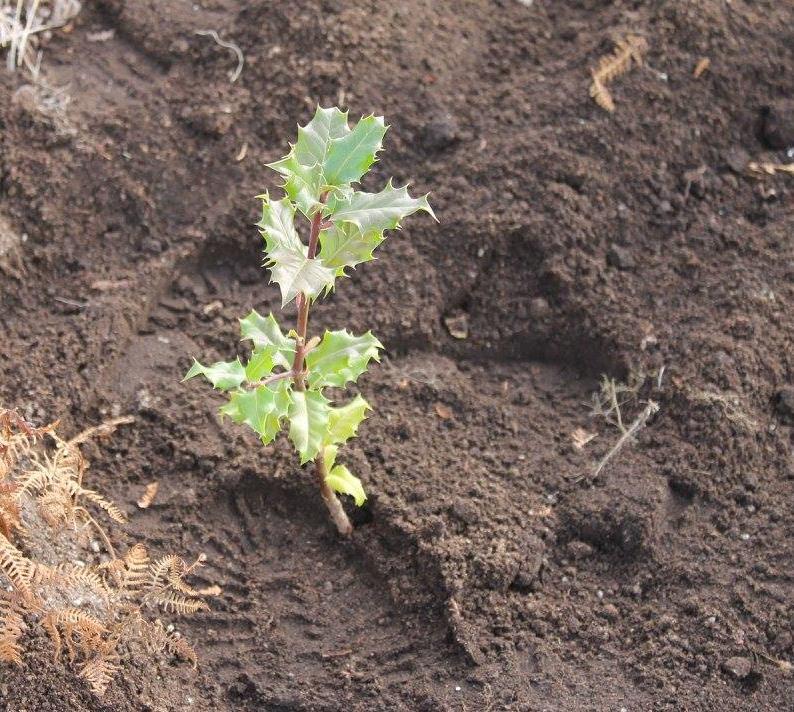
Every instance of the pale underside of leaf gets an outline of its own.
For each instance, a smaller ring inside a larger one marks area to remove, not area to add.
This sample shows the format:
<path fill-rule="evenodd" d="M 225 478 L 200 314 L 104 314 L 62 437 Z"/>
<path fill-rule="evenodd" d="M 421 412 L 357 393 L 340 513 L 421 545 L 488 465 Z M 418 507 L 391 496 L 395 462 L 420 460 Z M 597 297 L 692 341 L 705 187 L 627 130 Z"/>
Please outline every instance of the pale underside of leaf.
<path fill-rule="evenodd" d="M 268 254 L 270 268 L 273 281 L 279 284 L 282 297 L 282 307 L 287 306 L 299 293 L 304 293 L 311 299 L 316 298 L 323 290 L 332 288 L 335 278 L 335 270 L 326 267 L 320 258 L 309 259 L 306 254 L 305 250 L 277 249 Z"/>
<path fill-rule="evenodd" d="M 374 231 L 379 232 L 389 229 L 397 229 L 402 219 L 420 210 L 427 212 L 435 218 L 426 195 L 419 198 L 411 198 L 406 187 L 394 188 L 390 180 L 382 191 L 375 193 L 356 191 L 344 198 L 330 201 L 325 214 L 337 223 L 354 223 L 363 235 Z"/>
<path fill-rule="evenodd" d="M 266 195 L 263 199 L 263 215 L 258 225 L 266 243 L 266 253 L 269 254 L 276 250 L 289 250 L 299 252 L 305 247 L 295 229 L 294 220 L 295 211 L 291 201 L 286 197 L 279 200 L 272 200 Z"/>
<path fill-rule="evenodd" d="M 327 429 L 330 408 L 328 400 L 319 391 L 293 391 L 292 396 L 292 402 L 289 409 L 290 428 L 289 436 L 300 456 L 301 465 L 312 459 L 320 452 Z"/>

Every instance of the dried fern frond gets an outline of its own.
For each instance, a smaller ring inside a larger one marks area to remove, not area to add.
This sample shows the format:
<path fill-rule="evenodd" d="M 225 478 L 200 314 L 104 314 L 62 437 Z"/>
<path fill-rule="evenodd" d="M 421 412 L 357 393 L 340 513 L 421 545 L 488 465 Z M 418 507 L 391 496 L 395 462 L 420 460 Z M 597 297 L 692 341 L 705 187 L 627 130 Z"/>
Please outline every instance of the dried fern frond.
<path fill-rule="evenodd" d="M 590 88 L 590 95 L 600 107 L 611 113 L 615 110 L 614 102 L 606 84 L 630 70 L 632 62 L 638 66 L 642 66 L 648 47 L 647 41 L 640 36 L 630 35 L 625 38 L 617 41 L 615 50 L 611 54 L 601 58 L 596 69 L 591 69 L 592 82 Z"/>
<path fill-rule="evenodd" d="M 167 555 L 153 563 L 150 568 L 150 589 L 156 589 L 170 586 L 174 591 L 179 592 L 191 597 L 198 597 L 203 595 L 184 581 L 185 577 L 203 565 L 206 558 L 202 553 L 192 564 L 188 564 L 183 558 L 173 555 Z"/>
<path fill-rule="evenodd" d="M 10 598 L 0 598 L 0 661 L 18 665 L 22 665 L 22 648 L 19 642 L 27 627 L 23 617 L 24 612 L 21 606 Z"/>
<path fill-rule="evenodd" d="M 53 567 L 37 563 L 33 565 L 32 583 L 33 587 L 48 586 L 53 586 L 69 590 L 83 587 L 107 600 L 110 595 L 110 590 L 104 579 L 95 568 L 88 566 L 83 566 L 70 562 L 63 562 Z"/>
<path fill-rule="evenodd" d="M 0 535 L 0 569 L 7 577 L 11 582 L 14 588 L 22 595 L 28 597 L 32 594 L 30 587 L 32 573 L 30 560 L 25 557 L 4 535 Z"/>
<path fill-rule="evenodd" d="M 200 599 L 187 596 L 174 591 L 167 590 L 155 592 L 146 598 L 163 607 L 166 612 L 181 615 L 191 615 L 203 610 L 209 610 L 208 604 L 204 601 Z"/>
<path fill-rule="evenodd" d="M 794 163 L 783 164 L 779 163 L 765 162 L 761 163 L 752 161 L 747 164 L 747 170 L 753 173 L 759 174 L 774 175 L 779 172 L 794 174 Z"/>
<path fill-rule="evenodd" d="M 104 422 L 96 426 L 90 427 L 64 443 L 67 448 L 74 450 L 79 445 L 95 437 L 106 438 L 113 434 L 120 425 L 133 423 L 136 419 L 132 416 L 120 416 Z"/>
<path fill-rule="evenodd" d="M 119 656 L 115 653 L 111 653 L 104 655 L 99 655 L 88 662 L 82 669 L 79 676 L 87 681 L 96 695 L 100 697 L 104 695 L 112 679 L 120 671 Z"/>
<path fill-rule="evenodd" d="M 120 524 L 124 524 L 128 521 L 126 515 L 113 503 L 94 491 L 83 487 L 76 481 L 68 479 L 63 484 L 72 497 L 76 499 L 82 498 L 94 504 L 106 512 L 111 519 Z"/>
<path fill-rule="evenodd" d="M 101 494 L 83 485 L 83 476 L 89 466 L 78 446 L 93 436 L 104 436 L 132 418 L 119 418 L 88 430 L 69 440 L 62 440 L 51 428 L 34 428 L 14 412 L 0 409 L 0 575 L 10 586 L 6 595 L 0 589 L 0 662 L 19 664 L 22 660 L 21 638 L 33 619 L 51 638 L 56 659 L 66 650 L 71 661 L 79 665 L 79 675 L 86 680 L 97 695 L 102 695 L 121 666 L 120 650 L 136 644 L 185 659 L 196 665 L 197 655 L 189 643 L 157 621 L 151 623 L 142 612 L 148 603 L 181 615 L 208 609 L 199 592 L 184 580 L 206 560 L 202 554 L 192 564 L 172 554 L 152 562 L 144 544 L 133 545 L 123 557 L 117 557 L 108 536 L 86 508 L 90 505 L 103 510 L 114 522 L 126 523 L 125 513 Z M 112 558 L 108 563 L 95 567 L 73 560 L 59 562 L 34 560 L 25 553 L 41 550 L 51 559 L 88 544 L 79 538 L 90 526 L 99 534 Z M 56 443 L 52 448 L 38 442 L 46 435 Z"/>
<path fill-rule="evenodd" d="M 179 633 L 174 631 L 170 632 L 165 629 L 159 619 L 152 623 L 144 621 L 145 625 L 141 634 L 149 650 L 155 653 L 167 652 L 171 655 L 190 661 L 194 669 L 198 666 L 198 658 L 195 650 Z"/>
<path fill-rule="evenodd" d="M 16 493 L 18 489 L 14 483 L 0 483 L 0 532 L 7 538 L 11 536 L 13 532 L 21 528 L 21 513 L 19 505 L 16 499 Z"/>
<path fill-rule="evenodd" d="M 75 661 L 78 651 L 88 654 L 104 647 L 104 638 L 109 632 L 106 626 L 94 616 L 80 609 L 71 607 L 55 609 L 43 616 L 41 623 L 52 639 L 55 650 L 55 660 L 59 659 L 65 643 L 71 661 Z"/>
<path fill-rule="evenodd" d="M 121 562 L 121 566 L 112 562 L 105 567 L 115 574 L 118 590 L 128 595 L 142 590 L 149 582 L 149 572 L 150 560 L 146 547 L 139 543 L 129 549 Z"/>

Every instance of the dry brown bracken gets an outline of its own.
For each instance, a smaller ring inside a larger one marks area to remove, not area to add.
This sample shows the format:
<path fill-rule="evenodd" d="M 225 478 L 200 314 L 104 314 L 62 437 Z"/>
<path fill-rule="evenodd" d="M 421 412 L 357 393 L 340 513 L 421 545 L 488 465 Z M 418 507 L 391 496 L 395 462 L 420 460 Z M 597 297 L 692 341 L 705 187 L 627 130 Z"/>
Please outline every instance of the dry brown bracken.
<path fill-rule="evenodd" d="M 35 429 L 14 411 L 0 409 L 0 632 L 0 662 L 20 665 L 23 661 L 22 637 L 29 628 L 41 627 L 52 640 L 56 661 L 64 653 L 97 695 L 102 695 L 121 666 L 122 652 L 139 648 L 152 655 L 164 652 L 197 663 L 196 651 L 179 634 L 148 618 L 145 612 L 161 610 L 178 615 L 192 614 L 209 607 L 201 598 L 209 589 L 195 590 L 184 580 L 205 562 L 202 554 L 191 564 L 172 554 L 152 561 L 145 546 L 136 544 L 118 557 L 106 533 L 85 505 L 91 505 L 117 524 L 126 522 L 125 514 L 114 504 L 82 483 L 87 464 L 78 446 L 90 437 L 108 434 L 131 418 L 118 418 L 66 441 L 57 436 L 54 425 Z M 105 560 L 93 565 L 84 562 L 91 557 L 92 534 L 104 542 L 107 552 Z M 47 448 L 45 438 L 54 443 Z"/>

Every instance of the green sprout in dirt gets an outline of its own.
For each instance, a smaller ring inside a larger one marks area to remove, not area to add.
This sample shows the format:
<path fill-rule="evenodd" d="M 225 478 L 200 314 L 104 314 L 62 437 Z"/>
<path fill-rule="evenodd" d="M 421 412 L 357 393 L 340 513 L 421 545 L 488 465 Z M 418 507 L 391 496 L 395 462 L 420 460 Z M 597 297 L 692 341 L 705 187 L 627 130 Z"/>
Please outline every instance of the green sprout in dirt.
<path fill-rule="evenodd" d="M 289 423 L 289 436 L 304 465 L 312 459 L 322 496 L 339 533 L 349 535 L 353 528 L 335 492 L 352 496 L 359 507 L 367 500 L 361 481 L 343 464 L 336 463 L 339 446 L 355 435 L 370 406 L 359 394 L 343 405 L 334 405 L 324 392 L 326 388 L 343 388 L 356 381 L 383 347 L 370 331 L 357 337 L 346 330 L 326 331 L 322 337 L 307 335 L 310 303 L 334 290 L 336 278 L 347 276 L 345 270 L 374 259 L 373 252 L 384 239 L 384 230 L 400 228 L 400 220 L 421 209 L 435 217 L 426 197 L 410 198 L 406 187 L 395 188 L 390 179 L 379 193 L 367 193 L 353 188 L 376 161 L 387 128 L 382 117 L 366 116 L 350 129 L 346 112 L 318 107 L 312 121 L 298 129 L 298 139 L 287 156 L 269 166 L 282 176 L 285 196 L 278 200 L 262 194 L 263 214 L 258 226 L 265 241 L 265 263 L 281 290 L 282 308 L 297 299 L 297 328 L 285 334 L 271 313 L 266 318 L 254 311 L 240 321 L 242 339 L 251 341 L 254 349 L 246 364 L 237 359 L 205 366 L 196 360 L 184 379 L 203 374 L 215 388 L 229 393 L 229 402 L 221 407 L 221 413 L 252 428 L 266 445 L 277 436 L 285 418 Z M 308 245 L 300 238 L 294 221 L 299 211 L 310 225 Z"/>

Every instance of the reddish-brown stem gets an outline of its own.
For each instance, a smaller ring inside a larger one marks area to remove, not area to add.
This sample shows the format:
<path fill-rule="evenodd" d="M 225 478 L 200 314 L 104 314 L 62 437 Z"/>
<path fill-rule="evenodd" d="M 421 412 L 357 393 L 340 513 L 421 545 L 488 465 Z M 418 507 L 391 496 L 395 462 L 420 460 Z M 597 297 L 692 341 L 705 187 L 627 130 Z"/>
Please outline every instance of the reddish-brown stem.
<path fill-rule="evenodd" d="M 344 536 L 351 536 L 353 527 L 340 501 L 326 481 L 327 473 L 322 449 L 315 460 L 315 471 L 322 497 L 327 508 L 330 516 L 340 534 Z"/>
<path fill-rule="evenodd" d="M 296 352 L 291 371 L 295 389 L 303 392 L 306 388 L 304 363 L 306 354 L 315 344 L 307 343 L 307 335 L 310 300 L 306 294 L 302 293 L 298 295 L 298 316 L 297 325 Z M 315 458 L 315 471 L 321 494 L 330 515 L 340 534 L 347 536 L 352 534 L 353 527 L 341 503 L 326 481 L 327 473 L 323 447 Z M 329 226 L 328 221 L 324 221 L 322 215 L 322 207 L 312 217 L 307 255 L 308 259 L 315 259 L 317 251 L 320 231 Z M 320 198 L 320 203 L 325 203 L 328 193 L 324 193 Z"/>
<path fill-rule="evenodd" d="M 295 388 L 300 391 L 305 390 L 305 382 L 302 375 L 306 351 L 305 347 L 308 324 L 309 308 L 310 300 L 306 294 L 302 293 L 298 295 L 298 310 L 296 352 L 292 370 L 296 376 L 294 380 Z M 312 219 L 307 255 L 308 259 L 315 259 L 321 227 L 323 222 L 322 213 L 322 207 L 315 214 Z M 320 202 L 324 203 L 327 197 L 325 193 L 320 197 Z"/>

